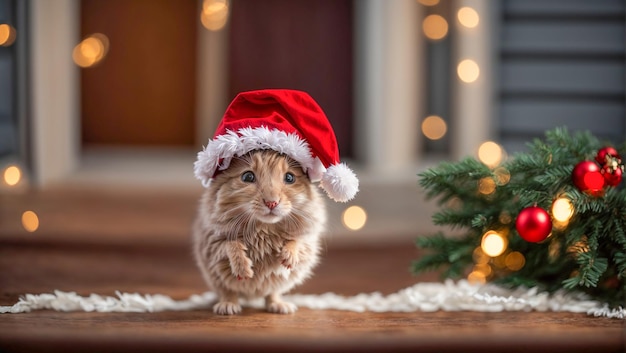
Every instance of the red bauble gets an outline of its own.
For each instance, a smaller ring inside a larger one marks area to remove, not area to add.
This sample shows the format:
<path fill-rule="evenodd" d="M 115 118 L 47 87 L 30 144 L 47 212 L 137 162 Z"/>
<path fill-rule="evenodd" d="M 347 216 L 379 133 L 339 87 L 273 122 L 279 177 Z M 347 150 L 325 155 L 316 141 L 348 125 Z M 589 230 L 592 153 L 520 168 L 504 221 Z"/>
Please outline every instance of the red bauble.
<path fill-rule="evenodd" d="M 601 193 L 605 183 L 605 181 L 598 165 L 592 161 L 582 161 L 575 166 L 572 173 L 572 178 L 573 182 L 581 191 L 591 193 L 589 194 L 597 195 Z"/>
<path fill-rule="evenodd" d="M 622 177 L 624 172 L 622 166 L 613 167 L 613 166 L 608 165 L 602 168 L 602 174 L 605 180 L 605 184 L 612 186 L 616 186 L 622 181 Z"/>
<path fill-rule="evenodd" d="M 519 214 L 516 220 L 516 228 L 520 236 L 525 240 L 529 242 L 540 242 L 546 239 L 552 231 L 552 222 L 548 213 L 543 209 L 537 206 L 532 206 L 523 209 Z"/>
<path fill-rule="evenodd" d="M 612 147 L 608 146 L 602 148 L 598 151 L 596 156 L 595 159 L 601 166 L 603 166 L 609 162 L 610 162 L 611 158 L 612 157 L 617 159 L 621 159 L 616 149 Z M 606 159 L 608 155 L 609 159 Z"/>

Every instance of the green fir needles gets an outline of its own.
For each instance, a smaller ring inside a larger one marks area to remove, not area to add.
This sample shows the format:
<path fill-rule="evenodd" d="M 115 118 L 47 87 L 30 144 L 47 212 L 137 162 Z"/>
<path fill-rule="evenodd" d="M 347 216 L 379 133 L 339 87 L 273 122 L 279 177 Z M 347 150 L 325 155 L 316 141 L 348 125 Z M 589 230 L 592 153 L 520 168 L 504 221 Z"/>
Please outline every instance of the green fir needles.
<path fill-rule="evenodd" d="M 416 239 L 417 246 L 427 251 L 411 266 L 415 273 L 440 269 L 444 277 L 458 278 L 465 276 L 474 281 L 493 281 L 508 286 L 540 287 L 550 291 L 561 289 L 583 291 L 593 298 L 609 303 L 613 306 L 624 306 L 626 295 L 626 189 L 623 182 L 617 186 L 605 185 L 599 189 L 583 190 L 573 182 L 573 170 L 581 161 L 593 161 L 603 146 L 590 132 L 570 134 L 564 127 L 546 132 L 544 140 L 537 139 L 528 145 L 529 152 L 517 154 L 497 167 L 490 167 L 471 157 L 458 162 L 445 162 L 420 174 L 420 183 L 429 199 L 436 198 L 441 209 L 433 215 L 434 224 L 443 226 L 453 234 L 445 235 L 441 233 Z M 524 233 L 532 229 L 533 224 L 518 220 L 519 212 L 529 207 L 532 215 L 548 214 L 549 232 L 539 240 L 525 240 Z M 610 161 L 623 172 L 623 164 L 617 155 Z M 626 144 L 613 151 L 626 157 Z M 600 164 L 602 174 L 607 170 Z M 580 180 L 587 179 L 584 173 Z"/>

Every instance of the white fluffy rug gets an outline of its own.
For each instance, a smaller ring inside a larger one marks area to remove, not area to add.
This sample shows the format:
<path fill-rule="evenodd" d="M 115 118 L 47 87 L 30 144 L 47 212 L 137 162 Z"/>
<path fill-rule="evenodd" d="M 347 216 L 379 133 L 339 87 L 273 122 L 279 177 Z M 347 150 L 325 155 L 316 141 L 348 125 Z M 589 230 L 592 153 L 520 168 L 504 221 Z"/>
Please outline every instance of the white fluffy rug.
<path fill-rule="evenodd" d="M 327 309 L 361 312 L 369 311 L 378 312 L 396 312 L 473 311 L 488 312 L 511 311 L 546 311 L 586 313 L 590 315 L 621 319 L 626 319 L 626 309 L 621 307 L 612 309 L 606 305 L 590 299 L 584 295 L 561 292 L 552 293 L 540 292 L 535 288 L 506 289 L 492 284 L 480 285 L 473 285 L 464 280 L 456 282 L 449 280 L 442 283 L 420 283 L 386 296 L 379 293 L 360 294 L 355 296 L 343 296 L 332 293 L 316 295 L 292 294 L 284 297 L 300 307 L 320 310 Z M 0 313 L 21 313 L 44 309 L 62 311 L 133 312 L 181 311 L 210 308 L 217 298 L 215 293 L 209 292 L 199 295 L 194 295 L 184 300 L 175 300 L 165 295 L 143 295 L 135 293 L 116 293 L 117 297 L 105 296 L 93 294 L 87 297 L 80 296 L 73 292 L 56 291 L 49 294 L 27 294 L 12 306 L 0 306 Z M 264 306 L 262 300 L 244 301 L 245 306 L 260 308 Z"/>

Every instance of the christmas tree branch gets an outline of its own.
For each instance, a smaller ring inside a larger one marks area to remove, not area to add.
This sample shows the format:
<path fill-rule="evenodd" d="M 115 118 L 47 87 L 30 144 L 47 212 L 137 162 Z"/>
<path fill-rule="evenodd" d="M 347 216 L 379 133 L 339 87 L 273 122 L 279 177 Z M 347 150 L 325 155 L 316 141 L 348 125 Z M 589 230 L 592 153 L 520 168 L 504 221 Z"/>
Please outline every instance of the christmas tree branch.
<path fill-rule="evenodd" d="M 420 174 L 420 183 L 429 199 L 436 199 L 441 209 L 433 215 L 433 223 L 461 231 L 460 235 L 452 237 L 439 233 L 433 236 L 417 238 L 417 246 L 427 252 L 413 264 L 413 272 L 423 272 L 444 268 L 443 276 L 464 276 L 486 268 L 485 278 L 509 285 L 541 286 L 549 290 L 566 289 L 580 290 L 612 303 L 623 303 L 626 293 L 626 192 L 623 186 L 607 186 L 595 191 L 582 190 L 574 182 L 573 170 L 581 161 L 592 160 L 602 145 L 589 131 L 571 134 L 563 127 L 546 132 L 545 139 L 537 139 L 528 144 L 529 152 L 517 154 L 494 170 L 474 158 L 466 158 L 459 162 L 445 162 Z M 521 211 L 535 205 L 549 211 L 551 234 L 546 240 L 535 243 L 521 238 L 516 221 Z M 487 261 L 477 260 L 483 236 L 491 231 L 499 233 L 508 245 L 502 254 L 490 256 Z M 565 198 L 571 205 L 574 213 L 565 222 L 555 221 L 551 208 L 557 198 Z M 506 264 L 513 253 L 524 262 L 520 268 Z M 607 178 L 613 169 L 602 169 L 601 177 Z M 621 155 L 626 155 L 626 142 L 619 151 Z"/>

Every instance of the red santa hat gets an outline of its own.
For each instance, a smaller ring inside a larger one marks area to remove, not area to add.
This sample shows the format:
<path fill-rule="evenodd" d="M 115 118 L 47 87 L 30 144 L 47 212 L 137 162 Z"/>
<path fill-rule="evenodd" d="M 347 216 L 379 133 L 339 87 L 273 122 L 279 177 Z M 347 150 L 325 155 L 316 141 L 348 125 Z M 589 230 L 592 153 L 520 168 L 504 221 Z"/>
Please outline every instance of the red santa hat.
<path fill-rule="evenodd" d="M 334 201 L 343 202 L 351 200 L 358 191 L 359 182 L 353 171 L 345 164 L 339 162 L 339 152 L 334 132 L 325 114 L 316 102 L 306 93 L 301 91 L 280 89 L 267 89 L 240 93 L 236 96 L 227 109 L 213 137 L 198 155 L 194 167 L 194 174 L 207 188 L 218 171 L 228 168 L 233 157 L 241 156 L 253 150 L 263 150 L 270 149 L 289 156 L 299 163 L 312 182 L 320 182 L 320 186 Z"/>

